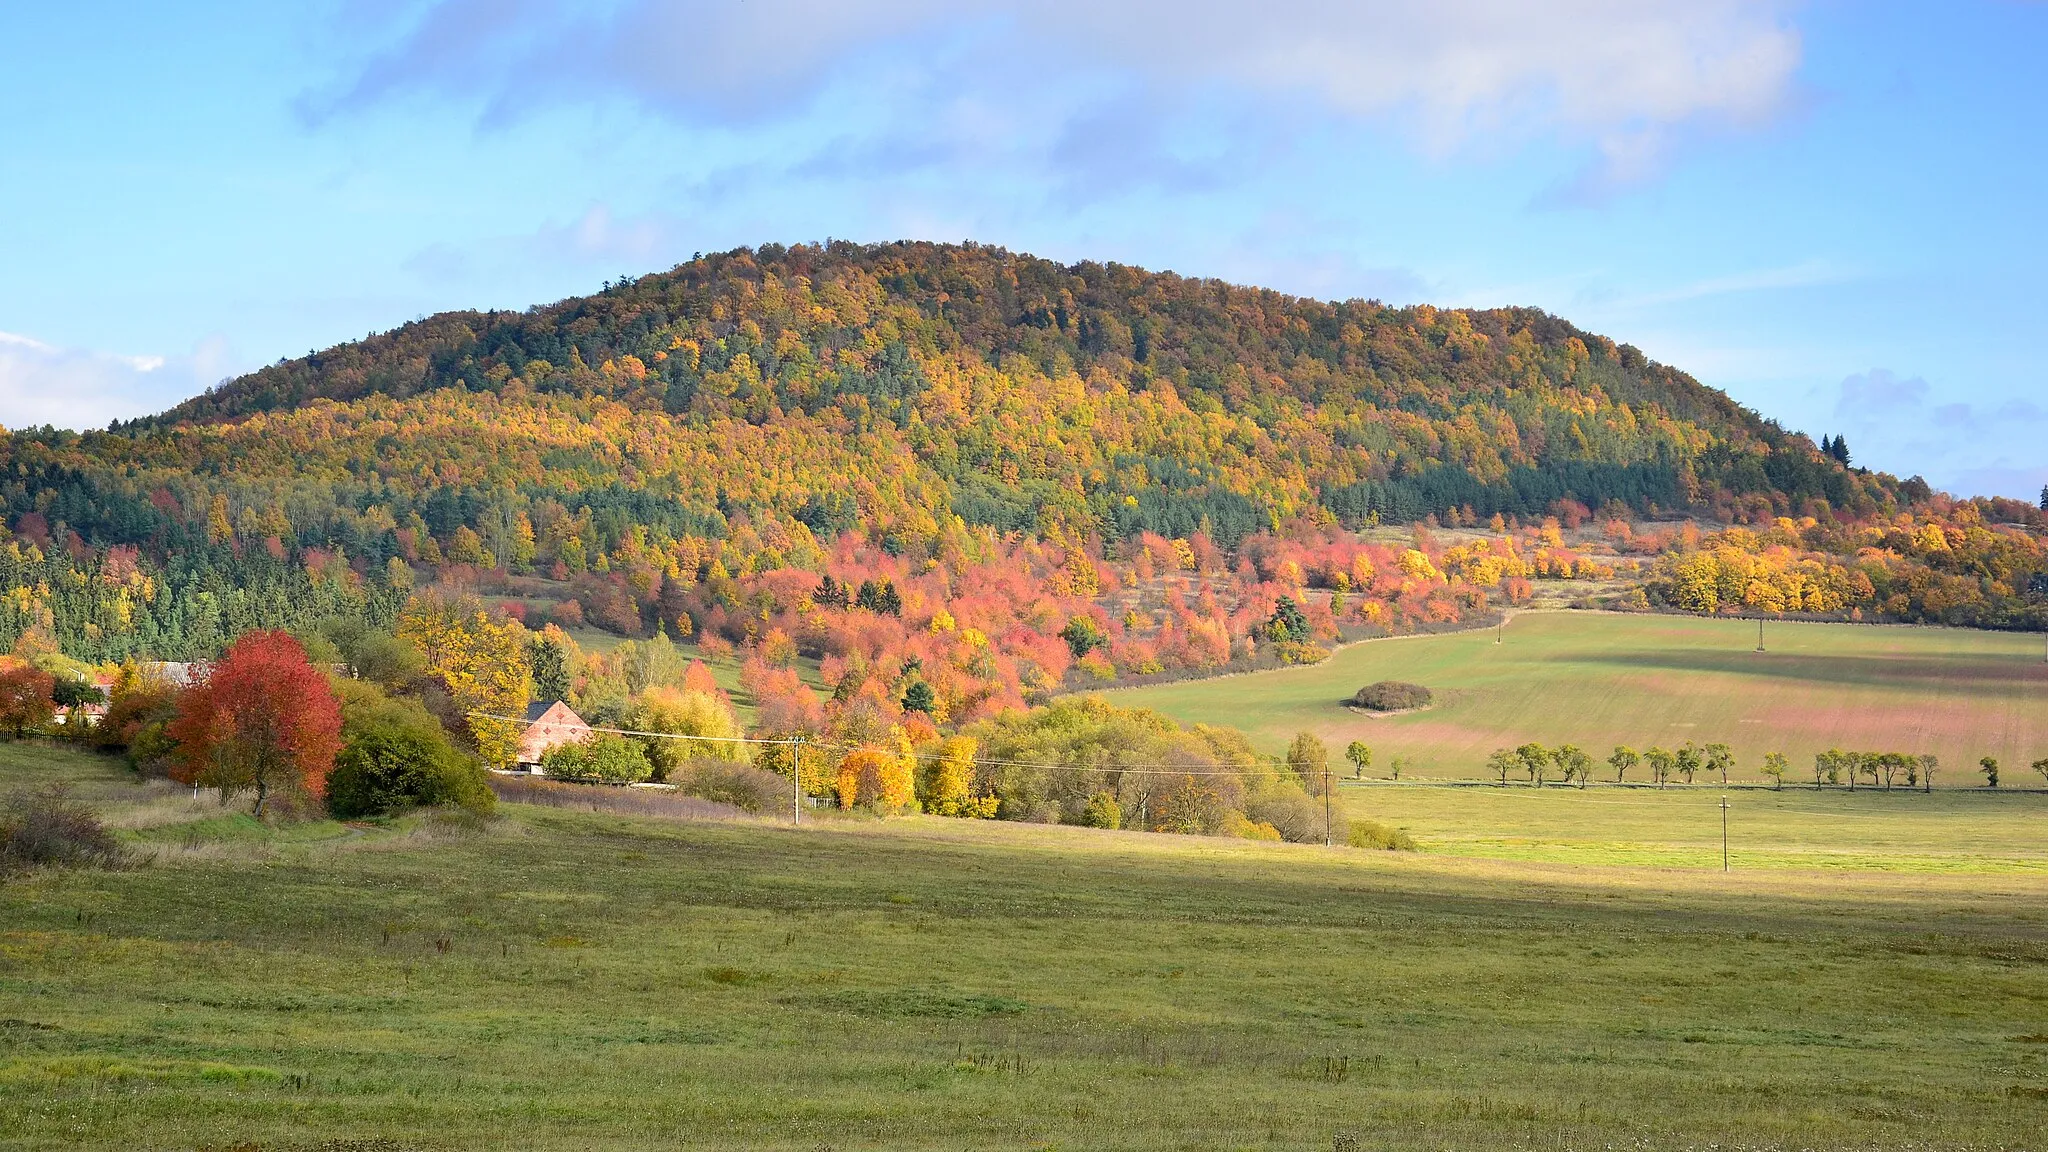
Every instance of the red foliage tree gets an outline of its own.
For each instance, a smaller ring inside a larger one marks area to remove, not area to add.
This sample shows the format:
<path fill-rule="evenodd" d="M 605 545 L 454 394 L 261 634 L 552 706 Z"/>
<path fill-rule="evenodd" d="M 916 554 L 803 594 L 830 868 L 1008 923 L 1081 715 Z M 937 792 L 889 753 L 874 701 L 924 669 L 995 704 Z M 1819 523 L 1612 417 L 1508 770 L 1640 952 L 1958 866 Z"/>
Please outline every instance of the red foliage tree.
<path fill-rule="evenodd" d="M 55 709 L 53 701 L 54 677 L 26 663 L 11 663 L 0 671 L 0 727 L 11 731 L 16 738 L 23 736 L 27 730 L 41 728 L 53 718 Z"/>
<path fill-rule="evenodd" d="M 179 693 L 178 713 L 168 730 L 177 747 L 172 776 L 182 782 L 218 787 L 229 793 L 254 791 L 254 814 L 261 815 L 269 798 L 276 793 L 321 797 L 341 743 L 341 705 L 325 676 L 310 663 L 302 646 L 286 632 L 247 632 L 232 645 L 204 679 Z"/>

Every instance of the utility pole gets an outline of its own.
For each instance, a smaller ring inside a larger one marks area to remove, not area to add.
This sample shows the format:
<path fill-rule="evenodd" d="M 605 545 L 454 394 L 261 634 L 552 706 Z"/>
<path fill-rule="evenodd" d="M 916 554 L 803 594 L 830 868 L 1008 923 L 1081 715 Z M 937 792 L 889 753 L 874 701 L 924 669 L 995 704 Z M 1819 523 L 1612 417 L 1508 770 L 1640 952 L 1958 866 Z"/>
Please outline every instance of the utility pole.
<path fill-rule="evenodd" d="M 792 753 L 792 772 L 794 799 L 793 823 L 800 826 L 803 797 L 801 782 L 801 752 L 803 741 L 801 733 L 791 741 Z"/>
<path fill-rule="evenodd" d="M 1720 801 L 1720 805 L 1722 820 L 1724 873 L 1730 871 L 1729 859 L 1728 822 L 1728 815 L 1729 805 L 1725 794 Z"/>
<path fill-rule="evenodd" d="M 1325 794 L 1325 844 L 1326 848 L 1333 846 L 1332 830 L 1332 798 L 1331 775 L 1326 765 L 1323 771 L 1323 783 Z"/>
<path fill-rule="evenodd" d="M 1757 621 L 1758 625 L 1758 638 L 1756 651 L 1760 653 L 1765 652 L 1764 631 L 1764 618 L 1759 616 Z"/>

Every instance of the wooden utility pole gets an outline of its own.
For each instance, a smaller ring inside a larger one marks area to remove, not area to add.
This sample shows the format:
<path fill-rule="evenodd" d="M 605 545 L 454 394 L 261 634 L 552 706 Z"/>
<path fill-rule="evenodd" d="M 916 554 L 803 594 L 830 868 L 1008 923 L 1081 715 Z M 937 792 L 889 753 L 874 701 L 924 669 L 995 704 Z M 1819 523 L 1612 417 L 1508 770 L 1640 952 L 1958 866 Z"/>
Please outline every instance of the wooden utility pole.
<path fill-rule="evenodd" d="M 801 825 L 801 813 L 803 801 L 803 795 L 801 783 L 801 752 L 803 739 L 800 734 L 791 741 L 792 753 L 792 772 L 794 799 L 793 824 Z"/>
<path fill-rule="evenodd" d="M 1325 794 L 1325 842 L 1326 848 L 1333 845 L 1332 828 L 1332 785 L 1330 772 L 1326 764 L 1323 773 L 1323 783 Z"/>
<path fill-rule="evenodd" d="M 1722 820 L 1724 874 L 1730 870 L 1729 859 L 1729 846 L 1728 815 L 1729 805 L 1725 794 L 1720 801 L 1720 805 Z"/>
<path fill-rule="evenodd" d="M 1757 621 L 1758 625 L 1758 637 L 1756 651 L 1760 653 L 1765 652 L 1764 631 L 1764 618 L 1760 616 Z"/>

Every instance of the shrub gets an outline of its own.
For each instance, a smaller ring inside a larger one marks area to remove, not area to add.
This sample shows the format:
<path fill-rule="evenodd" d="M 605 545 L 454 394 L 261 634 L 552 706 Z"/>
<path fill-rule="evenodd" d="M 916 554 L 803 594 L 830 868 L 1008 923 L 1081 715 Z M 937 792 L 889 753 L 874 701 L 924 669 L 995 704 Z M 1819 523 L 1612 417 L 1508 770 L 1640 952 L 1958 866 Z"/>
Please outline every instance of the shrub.
<path fill-rule="evenodd" d="M 331 813 L 341 819 L 381 814 L 410 805 L 459 807 L 482 815 L 491 811 L 495 802 L 481 765 L 459 754 L 439 732 L 383 723 L 351 738 L 328 779 L 328 802 Z"/>
<path fill-rule="evenodd" d="M 92 730 L 91 742 L 101 750 L 128 749 L 132 756 L 144 730 L 154 725 L 161 741 L 161 727 L 175 712 L 176 688 L 164 680 L 137 678 L 134 682 L 115 688 L 107 712 Z"/>
<path fill-rule="evenodd" d="M 1409 834 L 1402 830 L 1371 820 L 1358 820 L 1351 824 L 1346 842 L 1352 847 L 1388 851 L 1417 851 L 1417 844 Z"/>
<path fill-rule="evenodd" d="M 540 765 L 547 775 L 564 780 L 611 783 L 634 783 L 647 780 L 652 774 L 652 766 L 639 743 L 606 733 L 582 742 L 560 745 L 544 754 Z"/>
<path fill-rule="evenodd" d="M 1120 829 L 1122 820 L 1121 811 L 1114 794 L 1106 790 L 1097 792 L 1091 796 L 1084 813 L 1083 823 L 1087 826 L 1112 830 Z"/>
<path fill-rule="evenodd" d="M 1324 834 L 1324 814 L 1323 805 L 1296 787 L 1277 786 L 1250 799 L 1244 804 L 1245 817 L 1254 824 L 1263 824 L 1276 829 L 1280 838 L 1297 843 L 1321 842 Z"/>
<path fill-rule="evenodd" d="M 93 810 L 72 800 L 63 788 L 51 787 L 19 797 L 5 814 L 0 816 L 0 871 L 42 866 L 111 866 L 121 862 L 122 853 L 117 839 L 101 824 Z"/>
<path fill-rule="evenodd" d="M 699 759 L 670 770 L 669 779 L 683 794 L 730 805 L 751 813 L 785 811 L 791 802 L 791 783 L 781 775 L 743 763 L 720 759 Z"/>
<path fill-rule="evenodd" d="M 1360 688 L 1351 700 L 1352 705 L 1372 711 L 1385 712 L 1402 711 L 1424 707 L 1430 704 L 1433 698 L 1429 689 L 1419 685 L 1395 681 L 1382 681 Z"/>

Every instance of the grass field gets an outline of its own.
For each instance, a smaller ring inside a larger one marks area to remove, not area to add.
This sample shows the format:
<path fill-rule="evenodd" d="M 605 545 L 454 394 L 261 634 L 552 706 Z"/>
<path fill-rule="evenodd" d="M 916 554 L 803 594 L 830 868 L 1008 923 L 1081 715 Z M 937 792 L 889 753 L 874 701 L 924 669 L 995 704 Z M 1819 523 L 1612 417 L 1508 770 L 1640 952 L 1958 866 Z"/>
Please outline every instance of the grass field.
<path fill-rule="evenodd" d="M 1744 777 L 1753 779 L 1765 753 L 1779 750 L 1791 757 L 1795 781 L 1811 770 L 1813 754 L 1831 748 L 1937 754 L 1944 765 L 1936 786 L 1978 786 L 1977 761 L 1986 754 L 2001 759 L 2005 784 L 2042 787 L 2027 763 L 2048 756 L 2048 670 L 2041 636 L 1944 629 L 1777 622 L 1767 626 L 1767 652 L 1757 653 L 1753 621 L 1547 611 L 1516 616 L 1499 635 L 1489 631 L 1364 642 L 1341 650 L 1321 665 L 1126 690 L 1111 695 L 1118 704 L 1151 707 L 1184 720 L 1243 727 L 1262 747 L 1278 752 L 1298 730 L 1315 731 L 1339 750 L 1354 738 L 1372 745 L 1380 774 L 1397 754 L 1410 758 L 1414 775 L 1479 779 L 1488 751 L 1525 742 L 1577 743 L 1602 760 L 1613 747 L 1725 742 L 1736 750 Z M 1432 688 L 1438 702 L 1422 712 L 1385 717 L 1366 716 L 1342 705 L 1359 686 L 1382 679 L 1408 680 Z"/>
<path fill-rule="evenodd" d="M 508 806 L 497 823 L 467 831 L 414 816 L 383 826 L 301 825 L 282 835 L 79 754 L 0 745 L 0 793 L 67 778 L 154 858 L 129 871 L 41 873 L 0 883 L 0 1145 L 12 1148 L 229 1148 L 493 1148 L 1333 1149 L 1346 1134 L 1361 1148 L 2041 1148 L 2048 1110 L 2048 877 L 1996 869 L 2040 843 L 2020 821 L 1982 831 L 1963 848 L 1989 862 L 1975 873 L 1788 870 L 1745 859 L 1736 873 L 1572 863 L 1617 837 L 1690 844 L 1698 795 L 1647 794 L 1624 822 L 1586 822 L 1585 797 L 1475 789 L 1353 788 L 1346 798 L 1449 847 L 1460 823 L 1549 836 L 1514 862 L 943 820 L 829 821 L 799 831 L 762 823 L 684 823 Z M 1851 855 L 1924 834 L 1911 822 L 1836 845 Z"/>
<path fill-rule="evenodd" d="M 1406 829 L 1432 853 L 1490 859 L 1717 869 L 1722 866 L 1722 797 L 1729 799 L 1729 865 L 1739 870 L 2048 874 L 2048 793 L 1988 794 L 1978 791 L 1920 793 L 1797 789 L 1615 789 L 1459 787 L 1347 783 L 1339 789 L 1349 811 Z"/>

